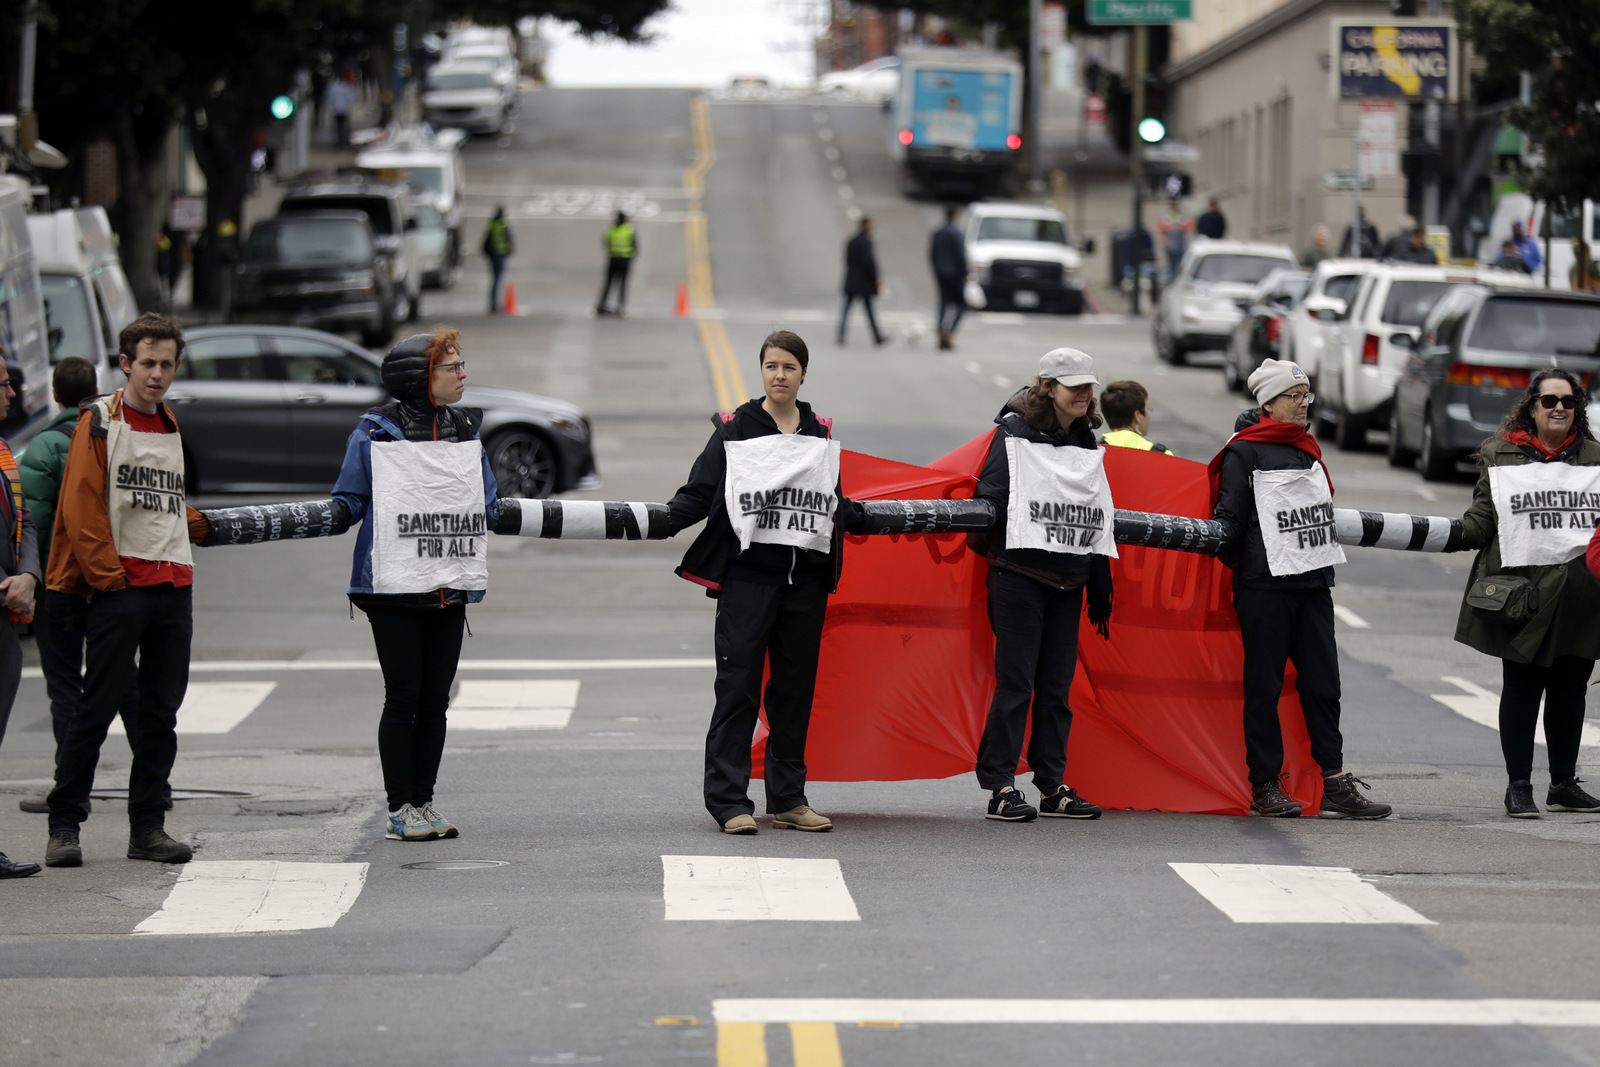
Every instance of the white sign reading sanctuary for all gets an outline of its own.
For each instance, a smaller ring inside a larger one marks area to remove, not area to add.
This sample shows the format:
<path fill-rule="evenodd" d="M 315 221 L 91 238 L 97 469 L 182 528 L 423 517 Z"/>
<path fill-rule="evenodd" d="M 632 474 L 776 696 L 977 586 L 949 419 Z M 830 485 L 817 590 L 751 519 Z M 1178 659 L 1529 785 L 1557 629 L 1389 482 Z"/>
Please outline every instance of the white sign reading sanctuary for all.
<path fill-rule="evenodd" d="M 1578 466 L 1556 462 L 1489 467 L 1490 484 L 1495 507 L 1502 562 L 1507 567 L 1552 565 L 1564 563 L 1583 554 L 1600 519 L 1600 467 Z"/>
<path fill-rule="evenodd" d="M 783 434 L 726 442 L 725 507 L 743 552 L 754 542 L 789 546 L 827 553 L 831 548 L 834 514 L 838 505 L 840 444 L 830 439 Z"/>
<path fill-rule="evenodd" d="M 482 447 L 479 441 L 374 442 L 371 451 L 372 483 L 372 567 L 374 592 L 382 594 L 427 593 L 438 589 L 483 590 L 487 588 L 487 527 L 482 469 Z"/>
<path fill-rule="evenodd" d="M 1119 557 L 1113 535 L 1114 508 L 1100 450 L 1058 446 L 1008 437 L 1006 443 L 1010 477 L 1007 511 L 1006 548 L 1036 549 L 1071 554 L 1098 554 Z"/>

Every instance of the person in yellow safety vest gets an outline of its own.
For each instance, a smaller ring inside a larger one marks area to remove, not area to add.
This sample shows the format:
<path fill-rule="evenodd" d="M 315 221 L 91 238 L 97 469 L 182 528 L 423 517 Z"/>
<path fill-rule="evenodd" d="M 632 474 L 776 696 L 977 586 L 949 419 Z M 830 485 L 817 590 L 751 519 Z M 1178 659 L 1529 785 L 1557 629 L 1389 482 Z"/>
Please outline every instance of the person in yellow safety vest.
<path fill-rule="evenodd" d="M 1140 383 L 1130 380 L 1119 380 L 1106 385 L 1100 399 L 1100 408 L 1110 428 L 1102 434 L 1102 441 L 1105 445 L 1155 451 L 1171 455 L 1177 455 L 1162 444 L 1146 439 L 1150 423 L 1148 408 L 1148 392 Z"/>
<path fill-rule="evenodd" d="M 507 262 L 513 250 L 513 242 L 503 206 L 499 206 L 486 226 L 482 248 L 483 253 L 489 258 L 492 274 L 488 311 L 490 315 L 498 314 L 501 308 L 500 295 L 502 282 Z"/>
<path fill-rule="evenodd" d="M 607 271 L 596 308 L 597 315 L 613 314 L 619 317 L 624 315 L 627 296 L 627 280 L 632 261 L 637 254 L 638 244 L 635 228 L 624 212 L 618 211 L 612 226 L 607 229 L 604 238 L 604 246 L 608 259 Z M 608 309 L 607 304 L 613 285 L 619 286 L 616 307 Z"/>

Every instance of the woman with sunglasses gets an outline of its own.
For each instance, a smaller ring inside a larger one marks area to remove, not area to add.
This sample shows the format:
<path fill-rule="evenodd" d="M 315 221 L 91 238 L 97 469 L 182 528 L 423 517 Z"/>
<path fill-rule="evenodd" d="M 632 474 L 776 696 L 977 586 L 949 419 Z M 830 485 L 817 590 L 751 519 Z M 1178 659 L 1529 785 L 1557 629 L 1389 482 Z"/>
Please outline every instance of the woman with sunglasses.
<path fill-rule="evenodd" d="M 1600 801 L 1582 789 L 1575 770 L 1585 713 L 1585 691 L 1600 651 L 1600 584 L 1587 570 L 1583 552 L 1596 512 L 1590 508 L 1560 509 L 1576 493 L 1600 493 L 1600 461 L 1600 445 L 1590 436 L 1583 385 L 1571 371 L 1553 368 L 1538 371 L 1495 435 L 1485 442 L 1478 455 L 1480 473 L 1472 503 L 1462 518 L 1465 546 L 1478 549 L 1459 616 L 1455 640 L 1502 660 L 1503 682 L 1499 714 L 1500 738 L 1509 781 L 1505 796 L 1506 813 L 1513 818 L 1538 818 L 1531 780 L 1536 728 L 1542 697 L 1550 777 L 1545 806 L 1551 811 L 1600 812 Z"/>
<path fill-rule="evenodd" d="M 459 830 L 433 807 L 433 794 L 446 736 L 446 709 L 461 650 L 466 606 L 483 600 L 487 584 L 486 533 L 496 527 L 496 483 L 478 438 L 482 411 L 453 407 L 463 395 L 467 375 L 458 330 L 442 327 L 400 341 L 381 362 L 382 383 L 393 399 L 364 413 L 348 441 L 345 459 L 333 493 L 362 524 L 356 539 L 349 599 L 368 616 L 384 681 L 385 697 L 377 734 L 388 805 L 387 840 L 416 841 L 458 837 Z"/>

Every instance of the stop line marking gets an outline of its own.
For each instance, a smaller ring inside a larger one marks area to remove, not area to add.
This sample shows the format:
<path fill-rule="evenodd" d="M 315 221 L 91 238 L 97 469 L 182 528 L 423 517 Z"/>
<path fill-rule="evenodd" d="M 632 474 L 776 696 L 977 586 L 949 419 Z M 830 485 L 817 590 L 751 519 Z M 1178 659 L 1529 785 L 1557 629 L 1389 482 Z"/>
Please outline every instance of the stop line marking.
<path fill-rule="evenodd" d="M 678 658 L 593 659 L 466 659 L 459 662 L 458 671 L 574 671 L 696 669 L 715 668 L 715 658 L 682 657 Z M 195 661 L 190 664 L 190 673 L 263 673 L 325 671 L 379 671 L 381 666 L 376 658 L 349 660 L 291 660 Z M 42 679 L 42 670 L 37 667 L 23 668 L 21 677 L 25 679 Z"/>
<path fill-rule="evenodd" d="M 839 861 L 832 859 L 792 859 L 740 856 L 662 856 L 666 921 L 860 921 L 860 915 L 844 881 Z"/>
<path fill-rule="evenodd" d="M 285 932 L 332 927 L 353 906 L 365 883 L 368 863 L 320 863 L 272 861 L 192 861 L 185 865 L 161 909 L 141 922 L 132 933 L 148 935 L 180 935 Z"/>
<path fill-rule="evenodd" d="M 181 734 L 226 734 L 256 710 L 274 690 L 278 682 L 243 682 L 190 683 L 177 714 L 176 733 Z M 126 733 L 120 715 L 112 720 L 108 733 Z"/>
<path fill-rule="evenodd" d="M 563 729 L 568 725 L 577 700 L 580 684 L 579 680 L 471 680 L 461 682 L 457 695 L 450 705 L 448 717 L 450 729 L 482 730 Z"/>
<path fill-rule="evenodd" d="M 1187 883 L 1236 923 L 1325 924 L 1335 923 L 1436 925 L 1432 921 L 1365 882 L 1348 868 L 1287 865 L 1174 863 L 1168 865 Z"/>
<path fill-rule="evenodd" d="M 1498 732 L 1500 695 L 1466 679 L 1456 676 L 1442 676 L 1440 680 L 1459 689 L 1462 693 L 1430 694 L 1433 699 L 1443 704 L 1463 717 Z M 1580 745 L 1586 747 L 1600 747 L 1600 730 L 1594 723 L 1585 722 L 1582 728 Z M 1536 743 L 1544 744 L 1544 712 L 1542 699 L 1534 733 Z"/>

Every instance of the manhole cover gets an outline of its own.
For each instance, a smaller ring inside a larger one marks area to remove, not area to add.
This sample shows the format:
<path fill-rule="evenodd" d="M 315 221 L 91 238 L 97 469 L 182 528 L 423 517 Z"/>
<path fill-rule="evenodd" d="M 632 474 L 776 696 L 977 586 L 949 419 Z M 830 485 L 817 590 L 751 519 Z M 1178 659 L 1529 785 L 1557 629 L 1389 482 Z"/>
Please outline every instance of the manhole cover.
<path fill-rule="evenodd" d="M 439 860 L 410 863 L 402 865 L 402 869 L 419 870 L 467 870 L 502 867 L 510 865 L 508 861 L 486 860 Z"/>
<path fill-rule="evenodd" d="M 228 798 L 252 798 L 258 795 L 245 791 L 178 788 L 174 787 L 171 794 L 173 801 Z M 129 791 L 125 788 L 96 788 L 91 791 L 91 798 L 106 800 L 127 800 Z"/>

